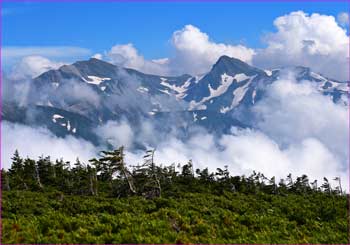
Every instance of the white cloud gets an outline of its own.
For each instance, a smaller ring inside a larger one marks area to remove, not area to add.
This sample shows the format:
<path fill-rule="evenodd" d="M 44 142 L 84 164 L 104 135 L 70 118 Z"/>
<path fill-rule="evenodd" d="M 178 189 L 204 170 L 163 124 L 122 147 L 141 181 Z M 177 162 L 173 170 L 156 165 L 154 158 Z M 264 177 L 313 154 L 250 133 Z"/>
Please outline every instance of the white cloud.
<path fill-rule="evenodd" d="M 208 71 L 213 64 L 217 61 L 220 56 L 225 55 L 237 58 L 248 63 L 250 63 L 254 54 L 254 50 L 241 45 L 232 45 L 220 43 L 217 43 L 211 40 L 207 34 L 200 31 L 200 29 L 192 25 L 187 25 L 182 29 L 174 32 L 171 40 L 175 50 L 175 56 L 171 63 L 175 66 L 176 71 L 180 73 L 200 74 Z"/>
<path fill-rule="evenodd" d="M 68 46 L 46 46 L 42 47 L 36 46 L 29 46 L 25 47 L 17 46 L 6 46 L 2 48 L 1 52 L 2 64 L 2 69 L 7 73 L 12 73 L 11 76 L 20 79 L 37 76 L 37 75 L 50 69 L 55 69 L 62 65 L 67 63 L 74 62 L 80 59 L 85 59 L 91 55 L 91 51 L 88 49 L 78 47 Z"/>
<path fill-rule="evenodd" d="M 267 43 L 267 48 L 259 50 L 253 60 L 253 64 L 265 68 L 284 66 L 302 65 L 313 68 L 316 71 L 336 79 L 345 80 L 349 79 L 348 58 L 349 38 L 346 33 L 346 30 L 340 27 L 333 16 L 322 15 L 316 13 L 309 15 L 301 11 L 297 11 L 277 18 L 274 22 L 277 32 L 271 33 L 265 36 L 265 40 Z"/>
<path fill-rule="evenodd" d="M 187 73 L 194 75 L 201 74 L 207 72 L 220 56 L 225 55 L 237 58 L 262 68 L 272 68 L 284 66 L 294 66 L 301 65 L 310 67 L 317 72 L 336 79 L 343 80 L 347 80 L 349 75 L 348 68 L 348 56 L 349 38 L 346 33 L 346 30 L 341 27 L 333 16 L 322 15 L 316 13 L 309 15 L 301 11 L 298 11 L 276 18 L 274 22 L 277 32 L 270 33 L 264 37 L 268 47 L 262 49 L 256 50 L 240 45 L 233 45 L 215 42 L 210 40 L 209 36 L 198 28 L 192 25 L 187 25 L 183 28 L 174 32 L 171 38 L 171 43 L 173 51 L 173 56 L 166 58 L 152 60 L 148 60 L 143 57 L 132 44 L 119 45 L 115 45 L 106 55 L 109 60 L 116 64 L 140 70 L 147 73 L 151 73 L 163 75 L 175 75 Z M 342 12 L 338 17 L 339 24 L 343 24 L 347 21 L 348 15 Z"/>
<path fill-rule="evenodd" d="M 91 57 L 97 59 L 102 60 L 103 56 L 102 54 L 98 53 L 95 54 Z"/>
<path fill-rule="evenodd" d="M 52 69 L 56 69 L 65 64 L 61 62 L 55 62 L 41 56 L 27 56 L 23 58 L 22 58 L 20 62 L 13 66 L 10 76 L 12 79 L 17 80 L 29 78 L 33 78 L 47 71 Z"/>
<path fill-rule="evenodd" d="M 127 148 L 131 146 L 134 140 L 134 133 L 129 124 L 124 121 L 120 122 L 112 121 L 108 121 L 107 123 L 96 128 L 96 134 L 105 142 L 107 142 L 116 148 L 123 145 L 123 146 L 128 147 Z"/>
<path fill-rule="evenodd" d="M 253 110 L 258 117 L 257 126 L 265 133 L 280 144 L 285 145 L 298 143 L 307 138 L 316 138 L 324 145 L 328 147 L 335 155 L 340 156 L 343 161 L 347 160 L 348 150 L 346 146 L 348 143 L 348 116 L 347 107 L 343 105 L 333 103 L 331 97 L 320 94 L 312 82 L 304 81 L 298 84 L 290 73 L 288 77 L 282 78 L 271 85 L 267 90 L 267 97 L 256 104 Z"/>
<path fill-rule="evenodd" d="M 110 51 L 106 54 L 108 58 L 107 59 L 114 64 L 119 65 L 125 67 L 136 69 L 142 71 L 146 73 L 157 74 L 168 74 L 168 67 L 165 65 L 164 60 L 146 60 L 143 56 L 139 54 L 137 50 L 133 45 L 134 44 L 129 43 L 124 45 L 116 45 L 112 47 Z"/>
<path fill-rule="evenodd" d="M 337 176 L 341 177 L 344 186 L 348 186 L 348 181 L 346 162 L 342 162 L 336 154 L 330 150 L 328 145 L 324 145 L 322 142 L 315 138 L 306 138 L 282 148 L 280 144 L 261 131 L 253 130 L 241 130 L 234 135 L 228 134 L 217 138 L 211 134 L 203 133 L 194 135 L 186 141 L 183 141 L 174 136 L 168 137 L 166 141 L 159 142 L 156 148 L 155 163 L 167 166 L 171 164 L 186 164 L 191 158 L 195 168 L 207 168 L 214 173 L 217 168 L 222 168 L 227 165 L 231 175 L 249 175 L 254 171 L 262 172 L 269 178 L 275 176 L 277 181 L 281 178 L 285 178 L 290 172 L 295 178 L 304 174 L 309 175 L 310 181 L 315 179 L 322 181 L 324 176 L 331 179 Z M 127 162 L 132 165 L 142 162 L 143 152 L 134 152 L 130 151 L 126 154 Z"/>
<path fill-rule="evenodd" d="M 339 13 L 337 17 L 337 21 L 338 21 L 340 25 L 344 26 L 348 26 L 349 24 L 349 14 L 346 12 L 342 12 L 340 13 Z"/>
<path fill-rule="evenodd" d="M 113 46 L 111 50 L 106 54 L 108 58 L 112 63 L 140 70 L 147 73 L 151 73 L 163 75 L 170 75 L 187 73 L 192 74 L 200 74 L 208 71 L 221 55 L 226 55 L 240 59 L 246 62 L 250 63 L 254 54 L 254 50 L 241 45 L 232 45 L 220 43 L 216 43 L 210 40 L 208 35 L 204 33 L 198 28 L 192 25 L 187 25 L 182 29 L 174 32 L 171 38 L 172 47 L 174 50 L 174 56 L 172 57 L 152 60 L 146 60 L 143 56 L 139 54 L 137 50 L 132 44 L 118 45 Z"/>
<path fill-rule="evenodd" d="M 255 105 L 253 110 L 257 116 L 256 124 L 260 131 L 277 144 L 288 159 L 290 164 L 285 166 L 286 171 L 289 169 L 297 173 L 306 172 L 318 178 L 323 176 L 332 177 L 337 175 L 342 176 L 343 180 L 348 180 L 347 176 L 349 155 L 348 148 L 348 137 L 349 133 L 348 124 L 348 108 L 343 105 L 333 103 L 331 97 L 322 95 L 317 89 L 314 83 L 308 81 L 296 82 L 292 74 L 291 74 L 270 85 L 267 91 L 266 97 Z"/>
<path fill-rule="evenodd" d="M 220 142 L 225 148 L 220 157 L 224 159 L 233 159 L 228 164 L 233 173 L 242 174 L 249 174 L 253 170 L 262 172 L 269 177 L 276 176 L 277 178 L 285 178 L 288 173 L 292 173 L 294 177 L 306 174 L 312 179 L 317 179 L 321 181 L 323 177 L 332 178 L 336 176 L 341 176 L 344 183 L 348 183 L 347 172 L 344 168 L 346 163 L 340 161 L 328 148 L 315 138 L 306 138 L 294 144 L 291 144 L 286 147 L 282 147 L 275 141 L 262 132 L 257 131 L 243 130 L 237 136 L 229 135 L 225 135 Z"/>
<path fill-rule="evenodd" d="M 92 106 L 96 108 L 100 105 L 100 97 L 98 93 L 92 88 L 85 83 L 80 83 L 75 80 L 66 80 L 64 84 L 60 86 L 57 90 L 51 90 L 52 86 L 48 86 L 48 92 L 51 92 L 46 94 L 41 94 L 43 97 L 43 101 L 50 100 L 50 97 L 56 97 L 59 103 L 61 103 L 63 108 L 70 107 L 70 111 L 76 111 L 77 113 L 84 114 L 84 108 L 81 103 L 76 109 L 71 105 L 78 102 L 88 102 L 88 107 Z"/>
<path fill-rule="evenodd" d="M 11 163 L 11 158 L 16 148 L 23 157 L 27 156 L 33 159 L 36 159 L 40 156 L 51 156 L 52 160 L 63 158 L 74 163 L 77 157 L 86 163 L 97 154 L 97 149 L 89 142 L 70 136 L 63 138 L 56 137 L 46 129 L 42 128 L 34 128 L 18 124 L 15 124 L 4 121 L 1 124 L 3 134 L 2 135 L 2 142 L 1 167 L 8 168 Z"/>

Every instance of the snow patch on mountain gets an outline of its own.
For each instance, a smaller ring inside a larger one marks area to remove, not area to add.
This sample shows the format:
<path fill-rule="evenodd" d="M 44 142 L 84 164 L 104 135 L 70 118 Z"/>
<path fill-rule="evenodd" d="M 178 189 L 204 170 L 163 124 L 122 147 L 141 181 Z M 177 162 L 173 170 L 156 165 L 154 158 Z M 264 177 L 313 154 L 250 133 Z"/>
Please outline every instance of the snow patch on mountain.
<path fill-rule="evenodd" d="M 185 81 L 183 85 L 179 86 L 177 86 L 174 84 L 170 84 L 168 79 L 164 78 L 160 78 L 161 82 L 159 83 L 163 86 L 166 87 L 175 92 L 176 96 L 177 99 L 181 99 L 186 96 L 185 92 L 186 92 L 188 88 L 191 83 L 190 80 L 193 78 L 191 77 Z"/>
<path fill-rule="evenodd" d="M 344 92 L 349 92 L 349 87 L 348 83 L 338 83 L 336 87 L 336 89 L 340 90 Z"/>
<path fill-rule="evenodd" d="M 63 119 L 64 117 L 58 114 L 54 114 L 52 117 L 52 120 L 55 124 L 57 121 L 57 119 Z"/>
<path fill-rule="evenodd" d="M 141 86 L 137 88 L 137 92 L 138 91 L 141 93 L 148 93 L 149 91 L 149 89 L 145 87 Z"/>
<path fill-rule="evenodd" d="M 67 130 L 70 131 L 71 127 L 70 121 L 68 119 L 67 126 Z"/>
<path fill-rule="evenodd" d="M 264 70 L 267 76 L 272 76 L 272 71 L 270 70 Z"/>
<path fill-rule="evenodd" d="M 172 95 L 171 94 L 168 89 L 163 89 L 165 90 L 159 89 L 159 91 L 168 95 Z"/>
<path fill-rule="evenodd" d="M 198 120 L 197 115 L 194 111 L 193 113 L 193 121 L 196 122 Z"/>
<path fill-rule="evenodd" d="M 52 107 L 53 107 L 53 103 L 52 105 L 51 101 L 48 100 L 47 102 L 47 106 Z"/>
<path fill-rule="evenodd" d="M 249 81 L 242 86 L 237 88 L 233 91 L 233 96 L 234 94 L 233 100 L 230 106 L 228 107 L 222 107 L 220 110 L 220 112 L 224 114 L 238 106 L 241 101 L 244 97 L 248 89 L 251 82 L 256 76 L 252 76 Z"/>
<path fill-rule="evenodd" d="M 195 100 L 190 101 L 190 106 L 189 110 L 197 109 L 201 106 L 206 102 L 218 97 L 225 93 L 235 80 L 238 84 L 248 79 L 252 79 L 253 78 L 248 76 L 243 73 L 237 74 L 234 76 L 230 76 L 225 73 L 221 75 L 221 80 L 220 84 L 217 89 L 213 89 L 209 83 L 208 87 L 210 95 L 206 97 L 202 98 L 202 100 L 198 102 L 194 101 Z"/>
<path fill-rule="evenodd" d="M 314 72 L 310 72 L 311 77 L 315 78 L 315 79 L 323 81 L 327 81 L 327 79 L 320 75 Z"/>
<path fill-rule="evenodd" d="M 95 76 L 90 76 L 92 75 L 88 76 L 87 76 L 89 80 L 87 80 L 85 79 L 86 82 L 90 84 L 100 85 L 103 81 L 107 81 L 112 79 L 110 78 L 103 78 Z"/>
<path fill-rule="evenodd" d="M 252 103 L 255 104 L 255 100 L 256 94 L 257 93 L 255 89 L 252 94 Z"/>
<path fill-rule="evenodd" d="M 247 82 L 244 86 L 240 87 L 239 86 L 236 90 L 235 89 L 233 93 L 234 97 L 231 105 L 231 109 L 232 109 L 238 105 L 245 95 L 248 89 L 248 84 L 249 86 L 250 82 Z"/>

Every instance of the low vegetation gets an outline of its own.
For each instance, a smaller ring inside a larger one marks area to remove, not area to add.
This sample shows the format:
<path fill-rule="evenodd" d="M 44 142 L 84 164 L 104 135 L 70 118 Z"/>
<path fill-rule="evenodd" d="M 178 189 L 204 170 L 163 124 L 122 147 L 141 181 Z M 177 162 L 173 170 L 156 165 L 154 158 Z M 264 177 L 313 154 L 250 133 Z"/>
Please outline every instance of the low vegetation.
<path fill-rule="evenodd" d="M 286 179 L 276 182 L 275 178 L 268 179 L 263 174 L 254 172 L 249 176 L 231 176 L 227 168 L 219 169 L 213 174 L 206 169 L 194 169 L 191 161 L 181 167 L 173 165 L 164 167 L 154 164 L 154 150 L 146 152 L 144 164 L 131 167 L 124 162 L 123 147 L 116 150 L 102 152 L 100 158 L 91 160 L 88 166 L 77 160 L 73 166 L 68 162 L 61 160 L 51 161 L 49 157 L 41 157 L 37 161 L 29 158 L 23 159 L 16 151 L 10 170 L 1 170 L 2 184 L 2 243 L 174 243 L 338 243 L 349 244 L 348 209 L 347 197 L 342 191 L 340 178 L 338 187 L 332 188 L 327 179 L 320 185 L 316 181 L 310 182 L 306 175 L 294 178 L 289 174 Z"/>

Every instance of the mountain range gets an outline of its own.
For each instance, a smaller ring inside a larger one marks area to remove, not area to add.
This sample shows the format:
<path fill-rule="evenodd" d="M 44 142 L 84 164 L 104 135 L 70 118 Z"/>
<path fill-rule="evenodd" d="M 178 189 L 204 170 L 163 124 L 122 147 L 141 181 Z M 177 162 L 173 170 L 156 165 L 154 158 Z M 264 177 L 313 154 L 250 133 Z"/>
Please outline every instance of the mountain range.
<path fill-rule="evenodd" d="M 290 71 L 294 72 L 297 81 L 308 80 L 315 83 L 320 93 L 331 96 L 334 102 L 347 104 L 347 83 L 335 80 L 314 72 L 309 68 L 302 66 L 264 70 L 252 66 L 237 59 L 226 56 L 221 56 L 208 72 L 199 76 L 192 76 L 187 74 L 179 76 L 163 76 L 147 74 L 135 70 L 114 65 L 98 59 L 92 58 L 86 61 L 79 61 L 69 65 L 65 65 L 56 70 L 50 70 L 31 80 L 25 104 L 19 104 L 11 100 L 3 101 L 2 120 L 34 126 L 45 127 L 60 137 L 70 135 L 88 140 L 96 145 L 103 143 L 96 133 L 95 128 L 110 121 L 126 120 L 137 129 L 145 119 L 152 122 L 158 130 L 166 132 L 173 127 L 180 129 L 185 138 L 187 132 L 198 126 L 205 128 L 208 132 L 222 133 L 228 132 L 234 126 L 243 128 L 256 126 L 251 121 L 252 113 L 250 108 L 260 101 L 268 91 L 269 85 L 278 80 Z"/>

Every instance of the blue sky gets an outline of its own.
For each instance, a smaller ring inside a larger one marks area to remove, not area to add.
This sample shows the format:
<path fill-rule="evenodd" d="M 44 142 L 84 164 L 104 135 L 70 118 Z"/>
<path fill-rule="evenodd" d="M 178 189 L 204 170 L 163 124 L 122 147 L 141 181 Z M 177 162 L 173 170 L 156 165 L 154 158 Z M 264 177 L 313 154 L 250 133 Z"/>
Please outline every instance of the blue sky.
<path fill-rule="evenodd" d="M 345 2 L 339 3 L 311 3 L 197 3 L 161 3 L 157 2 L 149 3 L 113 3 L 109 2 L 99 3 L 15 3 L 5 2 L 1 5 L 3 10 L 2 33 L 2 46 L 76 46 L 90 49 L 93 53 L 102 52 L 117 44 L 132 43 L 147 58 L 159 58 L 168 56 L 171 51 L 169 40 L 173 32 L 182 28 L 187 24 L 192 24 L 208 34 L 213 41 L 231 44 L 243 44 L 249 47 L 257 48 L 265 46 L 261 40 L 264 34 L 275 30 L 273 20 L 277 17 L 298 10 L 302 10 L 307 13 L 318 13 L 337 16 L 339 12 L 349 11 L 349 4 Z"/>

